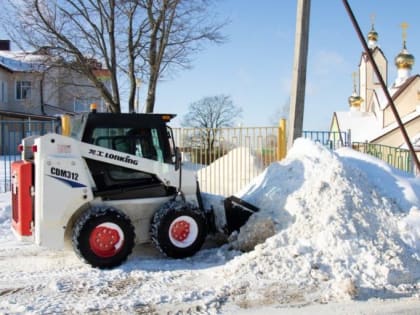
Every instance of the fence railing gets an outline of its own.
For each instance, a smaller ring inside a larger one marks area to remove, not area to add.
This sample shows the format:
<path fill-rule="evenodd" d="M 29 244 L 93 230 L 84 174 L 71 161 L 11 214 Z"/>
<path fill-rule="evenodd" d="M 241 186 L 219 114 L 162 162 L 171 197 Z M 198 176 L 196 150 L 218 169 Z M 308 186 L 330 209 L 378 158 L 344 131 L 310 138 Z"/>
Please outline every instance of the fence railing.
<path fill-rule="evenodd" d="M 278 127 L 242 127 L 238 128 L 221 128 L 217 129 L 179 128 L 174 129 L 175 142 L 182 152 L 184 164 L 193 164 L 196 168 L 201 190 L 212 194 L 229 195 L 236 193 L 247 185 L 252 179 L 258 175 L 271 163 L 278 160 Z"/>
<path fill-rule="evenodd" d="M 181 150 L 185 167 L 192 167 L 196 170 L 202 191 L 215 194 L 228 195 L 236 193 L 246 186 L 252 179 L 260 174 L 270 163 L 279 160 L 280 151 L 279 150 L 281 135 L 279 127 L 240 127 L 236 128 L 205 129 L 189 128 L 174 128 L 175 143 Z M 20 159 L 17 148 L 23 138 L 30 135 L 42 135 L 56 129 L 56 122 L 31 121 L 0 121 L 0 142 L 2 151 L 0 153 L 0 192 L 10 191 L 10 162 Z M 339 147 L 348 145 L 348 135 L 344 133 L 337 133 L 316 131 L 304 131 L 304 136 L 322 144 L 331 149 L 335 149 Z"/>
<path fill-rule="evenodd" d="M 359 142 L 353 142 L 352 147 L 353 149 L 373 156 L 386 162 L 392 166 L 403 171 L 410 173 L 414 173 L 414 167 L 410 151 L 405 149 L 397 148 L 384 145 Z"/>
<path fill-rule="evenodd" d="M 18 146 L 21 142 L 21 139 L 33 135 L 42 135 L 54 131 L 56 126 L 57 126 L 57 122 L 53 120 L 51 121 L 41 121 L 28 120 L 24 121 L 0 121 L 0 155 L 15 155 L 20 153 L 17 150 Z"/>
<path fill-rule="evenodd" d="M 315 142 L 317 142 L 321 144 L 325 147 L 333 150 L 337 149 L 341 147 L 346 147 L 350 146 L 351 141 L 349 132 L 342 132 L 320 131 L 303 131 L 303 137 L 310 139 Z"/>
<path fill-rule="evenodd" d="M 20 155 L 18 151 L 18 146 L 23 138 L 33 135 L 42 135 L 54 131 L 57 125 L 57 121 L 41 121 L 31 120 L 19 121 L 9 120 L 7 121 L 0 121 L 0 193 L 3 192 L 10 191 L 11 187 L 10 166 L 12 162 L 20 159 Z"/>

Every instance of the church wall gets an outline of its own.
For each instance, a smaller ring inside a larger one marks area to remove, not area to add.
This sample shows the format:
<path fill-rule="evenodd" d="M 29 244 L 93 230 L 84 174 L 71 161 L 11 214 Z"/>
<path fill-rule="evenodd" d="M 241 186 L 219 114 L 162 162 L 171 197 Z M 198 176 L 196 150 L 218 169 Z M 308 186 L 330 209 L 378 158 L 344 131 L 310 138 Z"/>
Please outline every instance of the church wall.
<path fill-rule="evenodd" d="M 336 115 L 334 113 L 332 121 L 330 128 L 330 131 L 333 132 L 340 132 Z"/>
<path fill-rule="evenodd" d="M 420 88 L 420 78 L 418 77 L 411 83 L 409 87 L 404 90 L 402 94 L 397 97 L 394 101 L 394 103 L 401 119 L 405 116 L 416 111 L 416 107 L 419 102 L 417 98 L 417 92 Z M 390 106 L 388 106 L 384 111 L 384 127 L 385 127 L 395 122 L 396 120 Z"/>
<path fill-rule="evenodd" d="M 404 144 L 405 144 L 405 142 L 401 132 L 399 128 L 396 129 L 371 142 L 372 143 L 390 146 L 394 147 L 398 147 Z M 405 125 L 406 130 L 409 137 L 412 138 L 419 133 L 420 129 L 420 117 L 417 117 L 417 118 L 411 121 L 406 124 Z"/>
<path fill-rule="evenodd" d="M 375 74 L 373 68 L 371 64 L 368 60 L 367 56 L 363 56 L 360 63 L 359 68 L 359 76 L 360 96 L 365 100 L 362 104 L 361 110 L 363 111 L 372 112 L 373 98 L 374 92 L 372 91 L 380 86 L 380 82 L 378 78 Z M 374 49 L 373 56 L 378 67 L 385 84 L 387 84 L 387 61 L 383 54 L 379 49 Z"/>
<path fill-rule="evenodd" d="M 367 88 L 367 81 L 368 83 L 367 76 L 367 71 L 366 62 L 365 62 L 363 57 L 362 56 L 362 61 L 359 67 L 359 90 L 360 88 L 359 94 L 363 99 L 364 101 L 361 106 L 361 110 L 364 111 L 368 102 L 368 98 L 367 93 L 368 89 Z"/>
<path fill-rule="evenodd" d="M 386 85 L 388 84 L 387 65 L 387 61 L 384 55 L 378 50 L 376 50 L 375 53 L 374 57 L 377 64 L 382 77 Z M 373 74 L 373 81 L 375 85 L 375 88 L 379 86 L 380 88 L 380 83 L 378 78 Z M 372 71 L 373 72 L 373 68 Z"/>

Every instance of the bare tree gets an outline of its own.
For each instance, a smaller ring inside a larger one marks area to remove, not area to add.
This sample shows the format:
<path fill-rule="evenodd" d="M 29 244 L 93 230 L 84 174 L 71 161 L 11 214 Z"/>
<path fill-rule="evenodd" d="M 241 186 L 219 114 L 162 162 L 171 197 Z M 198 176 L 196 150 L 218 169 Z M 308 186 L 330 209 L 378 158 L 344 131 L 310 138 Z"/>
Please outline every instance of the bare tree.
<path fill-rule="evenodd" d="M 215 23 L 212 15 L 209 15 L 208 8 L 210 1 L 206 0 L 163 0 L 159 1 L 145 0 L 144 3 L 147 10 L 148 24 L 150 28 L 146 45 L 147 48 L 143 50 L 142 59 L 146 61 L 148 65 L 146 68 L 148 76 L 148 91 L 146 105 L 146 112 L 153 112 L 155 100 L 157 82 L 160 76 L 167 71 L 170 66 L 185 68 L 190 65 L 190 57 L 192 53 L 202 48 L 203 42 L 207 41 L 219 43 L 223 41 L 223 37 L 220 32 L 221 29 L 225 23 Z M 153 4 L 158 2 L 160 5 Z"/>
<path fill-rule="evenodd" d="M 243 110 L 239 107 L 235 106 L 230 96 L 224 95 L 216 95 L 218 96 L 205 97 L 189 105 L 188 113 L 183 117 L 182 124 L 185 127 L 191 127 L 200 128 L 200 136 L 204 142 L 206 151 L 210 155 L 213 150 L 217 133 L 219 128 L 233 126 L 235 120 L 241 116 Z"/>
<path fill-rule="evenodd" d="M 220 43 L 224 40 L 220 32 L 225 22 L 215 22 L 210 12 L 212 0 L 62 0 L 58 1 L 46 0 L 6 0 L 8 5 L 0 13 L 7 32 L 16 43 L 22 47 L 29 47 L 37 50 L 41 48 L 50 54 L 57 65 L 68 68 L 86 76 L 100 92 L 108 105 L 108 111 L 119 112 L 121 108 L 121 87 L 123 79 L 129 82 L 128 103 L 129 111 L 134 111 L 136 86 L 140 81 L 148 83 L 146 111 L 153 113 L 157 83 L 166 73 L 190 66 L 192 54 L 202 48 L 205 41 Z M 107 87 L 95 74 L 96 61 L 102 62 L 111 74 L 111 86 Z"/>
<path fill-rule="evenodd" d="M 209 97 L 205 97 L 189 105 L 188 112 L 183 118 L 182 125 L 186 127 L 209 128 L 217 128 L 234 126 L 233 125 L 238 117 L 239 118 L 242 113 L 242 108 L 235 106 L 230 96 L 221 94 L 219 95 Z"/>

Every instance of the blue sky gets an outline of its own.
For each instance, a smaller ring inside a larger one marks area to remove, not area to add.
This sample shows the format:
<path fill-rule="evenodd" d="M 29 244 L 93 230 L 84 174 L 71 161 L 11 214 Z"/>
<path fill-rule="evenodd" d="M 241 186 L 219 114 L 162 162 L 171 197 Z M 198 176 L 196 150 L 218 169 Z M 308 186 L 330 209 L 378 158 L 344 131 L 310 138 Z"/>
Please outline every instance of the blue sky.
<path fill-rule="evenodd" d="M 276 115 L 284 106 L 288 106 L 289 100 L 293 61 L 296 9 L 296 0 L 225 0 L 219 2 L 216 8 L 220 15 L 228 17 L 232 22 L 223 30 L 229 41 L 221 46 L 210 46 L 195 56 L 192 69 L 180 72 L 171 79 L 159 84 L 155 112 L 176 112 L 179 118 L 173 122 L 178 124 L 180 119 L 186 112 L 189 104 L 203 97 L 221 94 L 230 95 L 236 105 L 242 107 L 243 113 L 238 122 L 245 126 L 271 126 L 277 119 Z M 333 112 L 348 109 L 347 97 L 351 95 L 353 87 L 352 72 L 357 71 L 362 47 L 341 0 L 311 0 L 311 8 L 309 49 L 304 121 L 304 130 L 328 130 Z M 393 61 L 402 48 L 402 41 L 400 24 L 405 21 L 409 24 L 407 42 L 407 49 L 415 56 L 420 56 L 420 20 L 418 16 L 420 9 L 420 0 L 407 0 L 402 3 L 389 0 L 348 0 L 364 34 L 369 32 L 371 25 L 371 14 L 375 15 L 375 28 L 379 35 L 379 45 L 384 52 L 389 62 L 389 85 L 396 78 L 396 71 Z M 419 65 L 415 64 L 412 73 L 418 73 Z"/>
<path fill-rule="evenodd" d="M 228 18 L 232 22 L 223 30 L 229 41 L 221 45 L 210 45 L 193 57 L 192 69 L 178 72 L 169 79 L 160 82 L 158 86 L 155 111 L 177 113 L 177 117 L 173 122 L 174 127 L 179 125 L 183 115 L 187 112 L 189 104 L 207 96 L 222 94 L 231 95 L 235 105 L 243 109 L 242 116 L 236 122 L 244 126 L 270 126 L 275 124 L 284 108 L 289 106 L 289 100 L 292 72 L 297 0 L 219 0 L 213 10 L 222 18 Z M 352 75 L 358 68 L 362 47 L 343 5 L 342 0 L 311 0 L 310 32 L 304 120 L 304 130 L 328 130 L 333 112 L 348 110 L 347 98 L 351 95 L 353 87 Z M 408 51 L 420 60 L 420 0 L 406 0 L 402 2 L 387 0 L 348 0 L 364 34 L 369 32 L 371 25 L 371 14 L 375 15 L 375 28 L 379 35 L 379 44 L 389 62 L 388 74 L 390 86 L 396 76 L 396 69 L 393 62 L 394 58 L 400 51 L 402 46 L 401 30 L 400 23 L 405 22 L 409 23 L 407 42 Z M 141 89 L 141 106 L 145 101 L 145 85 Z M 420 73 L 419 62 L 414 65 L 412 74 Z"/>

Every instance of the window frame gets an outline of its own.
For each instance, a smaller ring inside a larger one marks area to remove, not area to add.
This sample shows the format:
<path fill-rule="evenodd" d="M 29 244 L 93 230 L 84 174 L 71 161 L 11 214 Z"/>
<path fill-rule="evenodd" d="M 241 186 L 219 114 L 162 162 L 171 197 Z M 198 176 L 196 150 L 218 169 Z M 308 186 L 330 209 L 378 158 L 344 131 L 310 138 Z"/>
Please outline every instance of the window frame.
<path fill-rule="evenodd" d="M 15 98 L 17 101 L 21 101 L 31 99 L 32 95 L 32 81 L 28 80 L 16 80 L 15 83 Z"/>
<path fill-rule="evenodd" d="M 1 83 L 1 94 L 0 101 L 4 103 L 7 103 L 8 99 L 8 86 L 7 81 L 2 80 Z"/>

